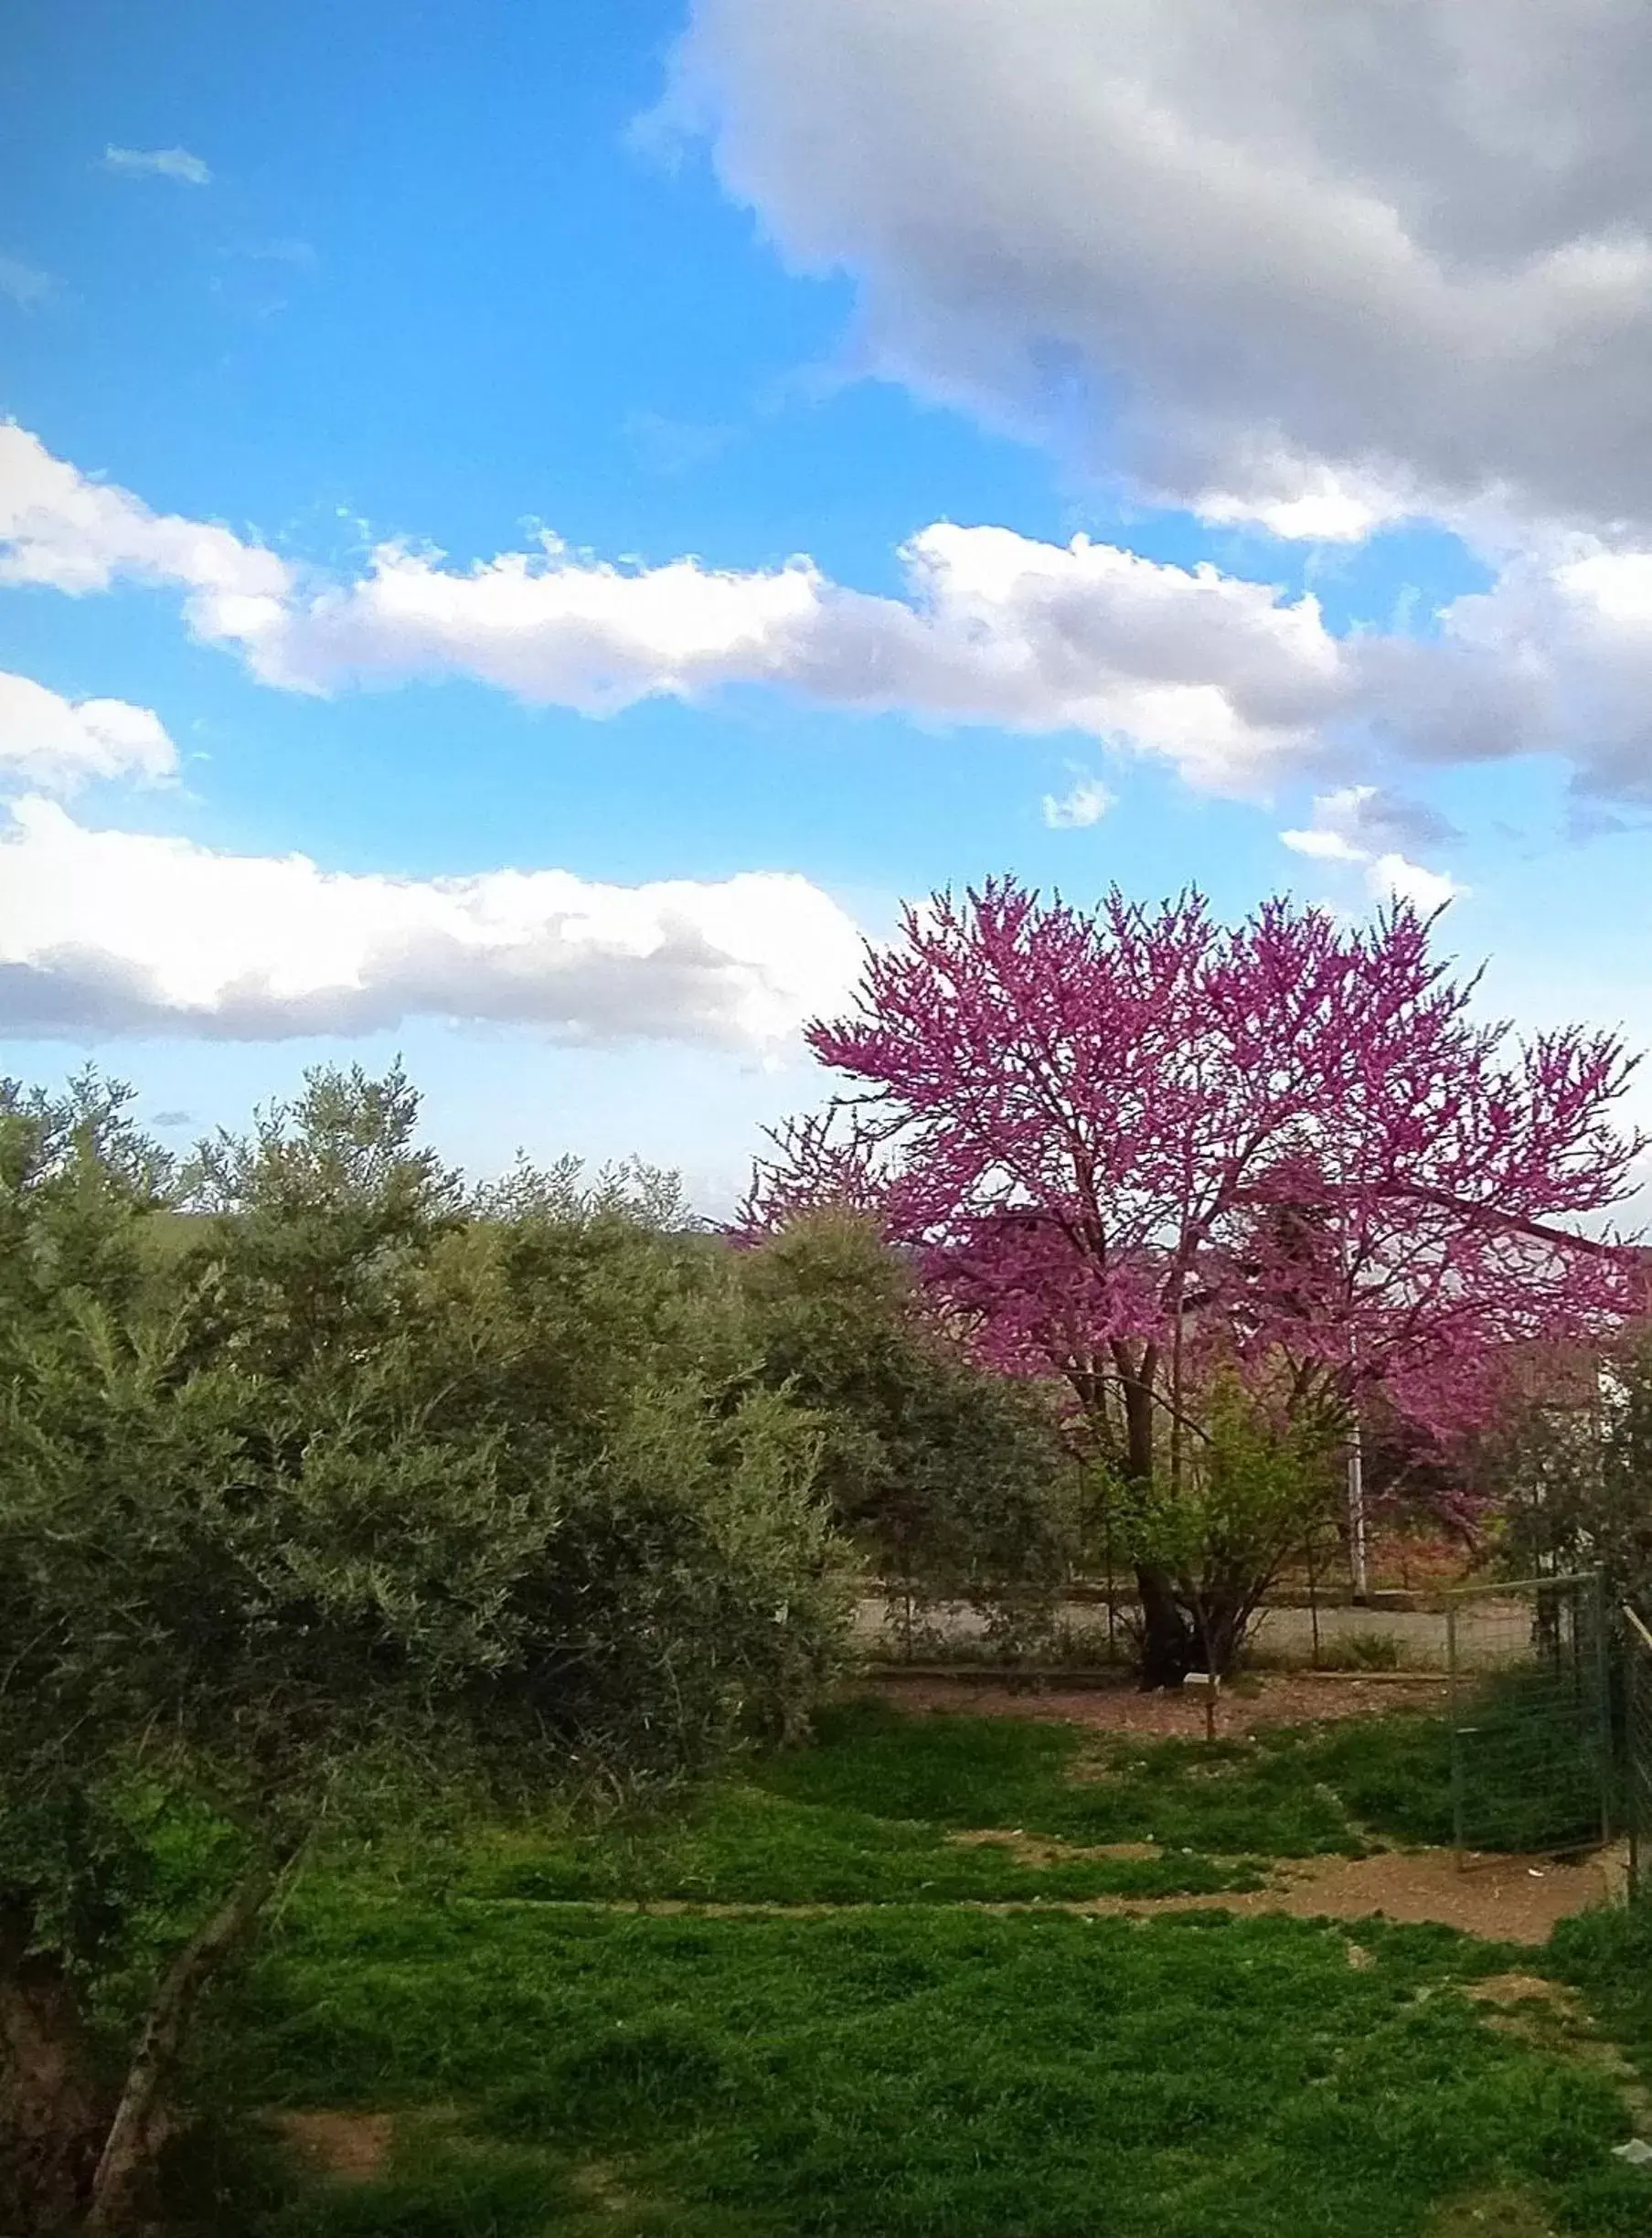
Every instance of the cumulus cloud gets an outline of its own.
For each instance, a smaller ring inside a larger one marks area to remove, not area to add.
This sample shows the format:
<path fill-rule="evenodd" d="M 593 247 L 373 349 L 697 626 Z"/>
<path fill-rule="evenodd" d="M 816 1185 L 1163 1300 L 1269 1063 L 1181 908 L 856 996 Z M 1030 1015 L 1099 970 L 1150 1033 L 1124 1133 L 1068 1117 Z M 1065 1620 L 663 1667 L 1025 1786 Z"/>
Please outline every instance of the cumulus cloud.
<path fill-rule="evenodd" d="M 14 775 L 31 784 L 65 792 L 94 780 L 124 776 L 155 783 L 176 774 L 177 752 L 158 716 L 151 710 L 114 698 L 88 698 L 74 702 L 26 677 L 0 672 L 0 779 Z"/>
<path fill-rule="evenodd" d="M 1461 836 L 1448 819 L 1430 805 L 1412 800 L 1390 790 L 1363 784 L 1345 787 L 1316 797 L 1312 828 L 1282 834 L 1284 842 L 1300 852 L 1326 858 L 1363 859 L 1373 853 L 1410 846 L 1448 845 Z"/>
<path fill-rule="evenodd" d="M 1080 829 L 1093 826 L 1115 804 L 1114 797 L 1099 778 L 1074 764 L 1071 770 L 1072 781 L 1065 794 L 1059 795 L 1046 794 L 1042 799 L 1043 822 L 1051 829 Z"/>
<path fill-rule="evenodd" d="M 794 268 L 850 272 L 858 284 L 863 361 L 939 396 L 1124 465 L 1148 491 L 1290 534 L 1356 537 L 1397 512 L 1491 501 L 1572 525 L 1652 524 L 1652 14 L 1637 0 L 695 0 L 655 130 L 705 133 L 727 191 L 751 207 Z"/>
<path fill-rule="evenodd" d="M 44 584 L 81 594 L 125 579 L 176 585 L 196 635 L 238 652 L 262 682 L 314 694 L 455 675 L 599 718 L 657 695 L 698 700 L 730 686 L 778 687 L 822 705 L 1042 734 L 1076 733 L 1164 757 L 1197 787 L 1240 795 L 1262 793 L 1281 776 L 1350 774 L 1380 761 L 1453 762 L 1543 752 L 1570 759 L 1580 793 L 1652 800 L 1652 552 L 1578 532 L 1553 533 L 1507 559 L 1492 587 L 1446 606 L 1429 636 L 1327 630 L 1318 601 L 1201 564 L 1178 568 L 1082 536 L 1054 545 L 993 525 L 932 524 L 901 549 L 905 596 L 871 595 L 832 581 L 809 560 L 739 571 L 688 558 L 620 566 L 546 538 L 538 549 L 458 566 L 433 550 L 384 543 L 354 581 L 325 581 L 223 526 L 155 512 L 132 493 L 87 476 L 17 426 L 0 426 L 0 582 Z"/>
<path fill-rule="evenodd" d="M 1468 890 L 1445 875 L 1409 859 L 1401 850 L 1402 844 L 1445 844 L 1457 836 L 1447 821 L 1432 808 L 1369 785 L 1356 785 L 1316 796 L 1310 826 L 1280 833 L 1283 843 L 1294 851 L 1315 860 L 1363 866 L 1366 889 L 1376 900 L 1405 900 L 1428 915 Z"/>
<path fill-rule="evenodd" d="M 774 684 L 828 705 L 1044 732 L 1071 730 L 1130 741 L 1169 759 L 1199 784 L 1244 791 L 1274 767 L 1306 753 L 1345 690 L 1342 655 L 1312 597 L 1288 602 L 1273 587 L 1226 577 L 1209 565 L 1185 570 L 1080 538 L 1049 546 L 999 528 L 935 524 L 904 547 L 907 599 L 869 596 L 830 582 L 807 560 L 751 573 L 710 570 L 693 559 L 624 570 L 550 545 L 460 571 L 431 555 L 386 547 L 360 581 L 304 598 L 245 600 L 198 626 L 240 642 L 255 673 L 272 685 L 315 691 L 445 672 L 471 675 L 524 698 L 603 715 L 655 694 L 693 698 L 730 684 Z"/>
<path fill-rule="evenodd" d="M 321 692 L 451 673 L 474 677 L 528 699 L 602 716 L 655 694 L 695 698 L 732 684 L 783 686 L 824 704 L 1042 732 L 1084 731 L 1167 756 L 1198 783 L 1242 792 L 1314 749 L 1318 727 L 1348 696 L 1344 656 L 1311 596 L 1291 602 L 1272 586 L 1227 576 L 1207 564 L 1186 570 L 1082 538 L 1051 546 L 997 527 L 933 524 L 905 547 L 906 599 L 872 596 L 831 582 L 807 560 L 751 571 L 717 570 L 692 558 L 623 569 L 547 539 L 540 549 L 456 569 L 436 553 L 383 545 L 358 581 L 309 583 L 282 558 L 221 527 L 155 513 L 132 493 L 91 480 L 16 426 L 0 428 L 0 581 L 47 583 L 74 593 L 105 589 L 119 577 L 176 582 L 197 635 L 240 650 L 256 676 L 278 687 Z"/>
<path fill-rule="evenodd" d="M 325 871 L 305 857 L 261 858 L 219 854 L 181 838 L 87 829 L 56 803 L 32 796 L 14 805 L 0 841 L 0 1033 L 44 1036 L 160 1034 L 250 1039 L 368 1032 L 415 1016 L 531 1025 L 564 1039 L 605 1043 L 653 1038 L 762 1052 L 781 1046 L 805 1018 L 840 1001 L 858 968 L 861 941 L 852 920 L 824 892 L 797 875 L 753 871 L 717 882 L 667 881 L 626 888 L 587 881 L 563 870 L 507 870 L 426 881 Z"/>
<path fill-rule="evenodd" d="M 110 144 L 105 147 L 103 167 L 115 174 L 130 176 L 158 176 L 176 183 L 199 187 L 210 184 L 213 175 L 204 160 L 180 146 L 151 150 L 140 150 Z"/>
<path fill-rule="evenodd" d="M 74 594 L 105 591 L 119 578 L 176 584 L 190 594 L 187 613 L 204 634 L 218 635 L 234 624 L 248 601 L 280 599 L 292 587 L 292 571 L 279 557 L 220 527 L 174 515 L 157 515 L 131 493 L 95 479 L 49 453 L 37 436 L 13 423 L 0 424 L 0 584 L 39 584 Z"/>
<path fill-rule="evenodd" d="M 1412 741 L 1417 751 L 1437 760 L 1462 758 L 1466 743 L 1491 753 L 1526 749 L 1565 756 L 1574 766 L 1573 788 L 1585 795 L 1652 804 L 1652 552 L 1576 536 L 1554 539 L 1511 560 L 1487 592 L 1458 600 L 1445 615 L 1446 654 L 1456 662 L 1458 686 L 1412 658 Z M 1471 705 L 1477 698 L 1482 712 L 1477 741 Z"/>
<path fill-rule="evenodd" d="M 1409 901 L 1426 917 L 1470 890 L 1444 874 L 1409 861 L 1395 852 L 1378 857 L 1367 869 L 1367 881 L 1370 890 L 1379 898 Z"/>

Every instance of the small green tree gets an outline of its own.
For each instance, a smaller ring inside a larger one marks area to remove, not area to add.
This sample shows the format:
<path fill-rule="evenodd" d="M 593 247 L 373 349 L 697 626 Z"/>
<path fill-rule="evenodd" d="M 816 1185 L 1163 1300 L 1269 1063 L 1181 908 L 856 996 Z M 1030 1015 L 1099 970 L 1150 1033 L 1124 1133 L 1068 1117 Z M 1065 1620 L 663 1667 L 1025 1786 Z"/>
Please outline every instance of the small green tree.
<path fill-rule="evenodd" d="M 1107 1488 L 1115 1528 L 1131 1561 L 1162 1569 L 1193 1622 L 1197 1668 L 1221 1681 L 1236 1665 L 1259 1607 L 1283 1568 L 1297 1554 L 1333 1508 L 1338 1423 L 1316 1415 L 1280 1416 L 1235 1380 L 1221 1380 L 1204 1394 L 1184 1450 L 1182 1483 L 1178 1489 L 1120 1476 Z"/>

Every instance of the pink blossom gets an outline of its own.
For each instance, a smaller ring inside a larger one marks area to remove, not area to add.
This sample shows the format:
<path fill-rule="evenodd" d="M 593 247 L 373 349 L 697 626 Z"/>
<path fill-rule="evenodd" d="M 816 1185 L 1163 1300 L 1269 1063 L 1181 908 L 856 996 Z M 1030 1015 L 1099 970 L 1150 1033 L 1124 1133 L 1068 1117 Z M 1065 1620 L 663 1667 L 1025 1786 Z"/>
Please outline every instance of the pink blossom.
<path fill-rule="evenodd" d="M 823 1201 L 856 1206 L 911 1257 L 941 1306 L 967 1323 L 984 1356 L 1008 1371 L 1062 1376 L 1098 1416 L 1107 1393 L 1146 1393 L 1161 1414 L 1210 1358 L 1284 1378 L 1299 1400 L 1349 1408 L 1375 1389 L 1413 1423 L 1443 1438 L 1484 1415 L 1509 1347 L 1595 1342 L 1638 1300 L 1636 1254 L 1602 1226 L 1645 1143 L 1614 1119 L 1634 1064 L 1615 1038 L 1574 1028 L 1524 1041 L 1472 1014 L 1474 986 L 1430 952 L 1433 925 L 1402 902 L 1364 929 L 1276 899 L 1233 929 L 1217 925 L 1197 892 L 1149 911 L 1113 891 L 1091 915 L 1003 879 L 905 911 L 899 939 L 869 954 L 852 1011 L 809 1029 L 811 1049 L 848 1084 L 826 1113 L 783 1128 L 758 1170 L 742 1219 L 759 1231 Z M 1136 1466 L 1152 1467 L 1152 1432 L 1134 1439 Z"/>

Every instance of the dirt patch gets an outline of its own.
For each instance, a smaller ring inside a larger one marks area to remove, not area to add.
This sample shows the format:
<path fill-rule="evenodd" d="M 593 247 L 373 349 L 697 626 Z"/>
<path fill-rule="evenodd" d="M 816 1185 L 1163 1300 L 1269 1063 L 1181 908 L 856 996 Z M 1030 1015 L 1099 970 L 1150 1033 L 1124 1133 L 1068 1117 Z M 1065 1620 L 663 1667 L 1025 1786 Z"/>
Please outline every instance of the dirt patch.
<path fill-rule="evenodd" d="M 593 2160 L 574 2170 L 570 2179 L 575 2190 L 599 2209 L 614 2213 L 629 2213 L 636 2207 L 637 2200 L 625 2187 L 615 2166 L 606 2161 Z"/>
<path fill-rule="evenodd" d="M 1014 1716 L 1063 1722 L 1101 1732 L 1200 1738 L 1205 1732 L 1204 1703 L 1192 1689 L 1143 1694 L 1126 1678 L 1082 1689 L 1042 1688 L 1036 1680 L 968 1677 L 881 1678 L 871 1690 L 894 1707 L 915 1713 L 943 1711 L 984 1716 Z M 1324 1674 L 1282 1674 L 1256 1678 L 1221 1695 L 1217 1710 L 1218 1735 L 1236 1738 L 1267 1725 L 1320 1722 L 1406 1708 L 1440 1710 L 1448 1699 L 1444 1678 L 1333 1678 Z"/>
<path fill-rule="evenodd" d="M 1606 1881 L 1596 1861 L 1558 1866 L 1551 1860 L 1508 1857 L 1461 1872 L 1451 1850 L 1387 1851 L 1359 1860 L 1331 1857 L 1280 1861 L 1271 1870 L 1268 1887 L 1255 1892 L 1146 1900 L 1105 1900 L 1074 1908 L 1146 1915 L 1169 1910 L 1215 1907 L 1237 1913 L 1355 1919 L 1379 1916 L 1405 1924 L 1440 1923 L 1482 1937 L 1538 1945 L 1547 1941 L 1558 1921 L 1604 1901 Z"/>
<path fill-rule="evenodd" d="M 1137 1861 L 1156 1860 L 1162 1853 L 1158 1844 L 1149 1841 L 1127 1841 L 1101 1845 L 1081 1845 L 1049 1837 L 1030 1836 L 1018 1829 L 975 1829 L 953 1831 L 947 1838 L 949 1844 L 968 1847 L 995 1847 L 1004 1849 L 1018 1862 L 1036 1868 L 1075 1862 L 1117 1860 Z"/>
<path fill-rule="evenodd" d="M 1427 2238 L 1555 2238 L 1552 2223 L 1530 2193 L 1500 2188 L 1454 2201 L 1436 2211 L 1427 2225 Z"/>
<path fill-rule="evenodd" d="M 344 2183 L 367 2183 L 382 2176 L 394 2141 L 394 2119 L 389 2114 L 331 2109 L 305 2109 L 277 2112 L 270 2116 L 271 2123 L 293 2150 L 312 2170 Z"/>
<path fill-rule="evenodd" d="M 1465 1986 L 1461 1993 L 1471 2000 L 1504 2009 L 1537 2003 L 1575 2020 L 1583 2018 L 1583 2009 L 1575 1992 L 1566 1986 L 1546 1978 L 1516 1971 L 1492 1976 Z"/>
<path fill-rule="evenodd" d="M 1567 1986 L 1519 1972 L 1509 1972 L 1462 1986 L 1459 1994 L 1473 2001 L 1491 2008 L 1487 2022 L 1499 2033 L 1589 2064 L 1610 2078 L 1617 2087 L 1636 2132 L 1645 2137 L 1652 2128 L 1652 2094 L 1631 2062 L 1598 2031 L 1577 1994 Z"/>

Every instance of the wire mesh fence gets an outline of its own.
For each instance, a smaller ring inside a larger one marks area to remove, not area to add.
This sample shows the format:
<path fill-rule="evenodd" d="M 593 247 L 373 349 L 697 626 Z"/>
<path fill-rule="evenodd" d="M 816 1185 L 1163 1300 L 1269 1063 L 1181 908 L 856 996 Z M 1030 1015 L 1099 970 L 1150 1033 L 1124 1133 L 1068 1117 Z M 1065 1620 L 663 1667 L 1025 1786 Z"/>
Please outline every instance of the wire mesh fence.
<path fill-rule="evenodd" d="M 1627 1889 L 1631 1902 L 1652 1902 L 1652 1630 L 1635 1607 L 1625 1604 L 1621 1612 L 1623 1689 L 1622 1807 L 1627 1847 Z"/>
<path fill-rule="evenodd" d="M 1610 1636 L 1601 1582 L 1596 1575 L 1577 1573 L 1455 1590 L 1445 1601 L 1454 1839 L 1460 1865 L 1480 1856 L 1512 1851 L 1560 1853 L 1593 1847 L 1609 1838 L 1613 1817 L 1614 1764 Z"/>

